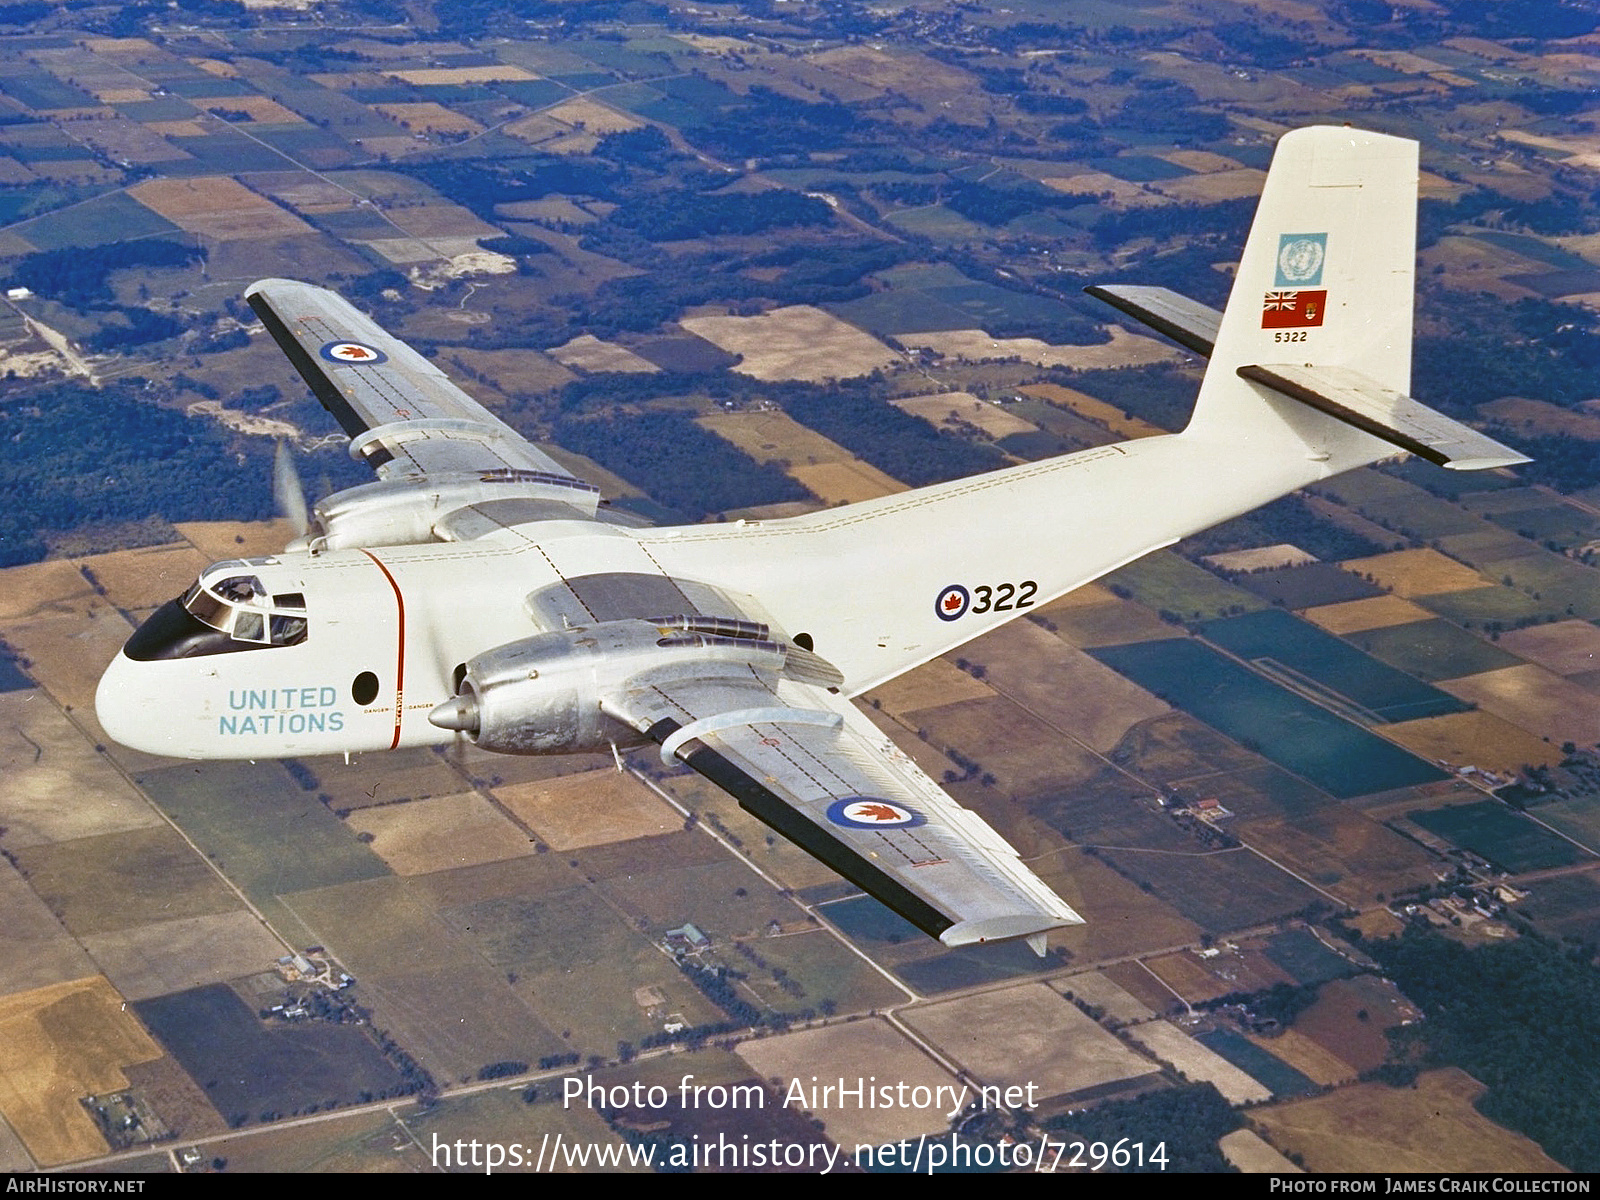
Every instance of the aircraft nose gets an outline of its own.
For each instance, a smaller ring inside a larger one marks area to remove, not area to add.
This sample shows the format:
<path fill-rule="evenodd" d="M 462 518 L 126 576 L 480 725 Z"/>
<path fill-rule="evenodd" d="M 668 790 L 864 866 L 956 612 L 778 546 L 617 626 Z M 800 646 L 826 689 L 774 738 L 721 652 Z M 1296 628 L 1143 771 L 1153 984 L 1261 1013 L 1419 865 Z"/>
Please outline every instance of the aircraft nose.
<path fill-rule="evenodd" d="M 127 747 L 153 753 L 171 753 L 163 729 L 170 733 L 170 715 L 156 696 L 150 694 L 131 661 L 121 650 L 103 673 L 95 694 L 95 713 L 99 725 L 112 740 Z"/>

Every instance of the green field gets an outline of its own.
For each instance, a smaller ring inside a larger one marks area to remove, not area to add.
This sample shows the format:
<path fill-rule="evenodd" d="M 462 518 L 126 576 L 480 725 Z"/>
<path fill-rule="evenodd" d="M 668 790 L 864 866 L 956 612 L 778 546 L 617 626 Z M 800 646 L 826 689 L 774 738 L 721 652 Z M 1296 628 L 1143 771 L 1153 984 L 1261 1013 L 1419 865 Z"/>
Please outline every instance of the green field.
<path fill-rule="evenodd" d="M 1600 797 L 1591 793 L 1573 797 L 1566 797 L 1538 803 L 1531 810 L 1534 816 L 1585 846 L 1596 854 L 1600 854 Z"/>
<path fill-rule="evenodd" d="M 367 1027 L 307 1020 L 296 1024 L 266 1024 L 229 988 L 220 983 L 135 1004 L 139 1017 L 201 1087 L 212 1104 L 234 1126 L 402 1093 L 406 1081 L 379 1050 Z"/>
<path fill-rule="evenodd" d="M 1407 813 L 1407 820 L 1513 873 L 1569 865 L 1584 858 L 1580 850 L 1499 802 L 1487 800 L 1475 803 Z"/>
<path fill-rule="evenodd" d="M 1263 924 L 1286 917 L 1326 898 L 1250 851 L 1241 849 L 1175 855 L 1102 850 L 1100 857 L 1119 872 L 1208 931 L 1219 934 Z"/>
<path fill-rule="evenodd" d="M 1262 677 L 1196 641 L 1182 638 L 1094 649 L 1090 654 L 1168 701 L 1207 722 L 1250 749 L 1305 778 L 1338 798 L 1346 798 L 1444 778 L 1433 766 Z"/>
<path fill-rule="evenodd" d="M 178 227 L 120 192 L 90 200 L 78 205 L 28 221 L 15 230 L 41 250 L 60 249 L 71 246 L 92 246 L 178 232 Z"/>
<path fill-rule="evenodd" d="M 1293 567 L 1250 573 L 1239 577 L 1238 585 L 1288 609 L 1300 609 L 1382 595 L 1381 589 L 1332 563 L 1320 562 Z"/>
<path fill-rule="evenodd" d="M 275 896 L 357 880 L 388 876 L 390 869 L 311 793 L 300 788 L 280 763 L 210 762 L 184 764 L 140 775 L 135 782 L 231 880 L 258 904 Z"/>
<path fill-rule="evenodd" d="M 1353 648 L 1349 643 L 1282 610 L 1272 609 L 1207 623 L 1199 631 L 1205 639 L 1275 675 L 1284 668 L 1297 680 L 1310 680 L 1386 721 L 1401 721 L 1467 710 L 1461 701 Z"/>
<path fill-rule="evenodd" d="M 1520 658 L 1442 618 L 1347 633 L 1344 639 L 1380 660 L 1425 681 L 1456 678 L 1520 664 Z"/>
<path fill-rule="evenodd" d="M 1150 609 L 1185 620 L 1205 620 L 1268 608 L 1265 600 L 1227 582 L 1170 550 L 1162 550 L 1146 556 L 1106 576 L 1102 583 L 1120 595 L 1124 594 Z"/>

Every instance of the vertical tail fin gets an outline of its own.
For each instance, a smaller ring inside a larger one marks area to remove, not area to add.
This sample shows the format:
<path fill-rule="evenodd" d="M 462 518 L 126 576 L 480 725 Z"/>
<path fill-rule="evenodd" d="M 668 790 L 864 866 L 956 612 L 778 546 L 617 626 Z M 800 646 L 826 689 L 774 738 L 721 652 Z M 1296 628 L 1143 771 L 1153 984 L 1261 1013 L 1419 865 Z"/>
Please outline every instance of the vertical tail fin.
<path fill-rule="evenodd" d="M 1351 465 L 1377 457 L 1371 437 L 1236 374 L 1239 368 L 1263 363 L 1347 369 L 1401 395 L 1409 391 L 1413 312 L 1418 149 L 1414 141 L 1343 127 L 1312 127 L 1289 132 L 1279 141 L 1187 434 L 1203 440 L 1258 443 L 1263 454 L 1301 447 L 1313 457 Z"/>

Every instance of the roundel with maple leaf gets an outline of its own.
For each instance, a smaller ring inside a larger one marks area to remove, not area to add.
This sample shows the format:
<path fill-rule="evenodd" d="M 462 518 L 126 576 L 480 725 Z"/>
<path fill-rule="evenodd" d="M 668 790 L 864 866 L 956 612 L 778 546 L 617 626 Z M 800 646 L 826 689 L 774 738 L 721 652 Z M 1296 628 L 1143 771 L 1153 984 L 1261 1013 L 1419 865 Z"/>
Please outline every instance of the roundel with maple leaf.
<path fill-rule="evenodd" d="M 927 818 L 905 805 L 875 797 L 857 796 L 837 800 L 827 808 L 828 819 L 837 825 L 859 829 L 884 829 L 907 828 L 925 824 Z"/>

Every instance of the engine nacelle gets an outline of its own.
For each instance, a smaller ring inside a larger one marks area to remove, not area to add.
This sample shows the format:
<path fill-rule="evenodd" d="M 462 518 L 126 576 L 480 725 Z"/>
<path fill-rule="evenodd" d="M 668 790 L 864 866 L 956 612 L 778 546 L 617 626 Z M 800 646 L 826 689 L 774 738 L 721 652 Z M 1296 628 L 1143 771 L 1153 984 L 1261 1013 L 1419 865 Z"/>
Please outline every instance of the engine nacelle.
<path fill-rule="evenodd" d="M 644 744 L 643 733 L 606 714 L 602 700 L 648 685 L 759 671 L 800 677 L 799 666 L 815 672 L 815 655 L 767 638 L 766 626 L 715 618 L 673 617 L 622 620 L 540 634 L 489 650 L 468 662 L 456 698 L 437 707 L 429 718 L 437 726 L 465 733 L 482 749 L 515 754 L 572 753 Z"/>
<path fill-rule="evenodd" d="M 549 517 L 595 516 L 599 490 L 581 481 L 531 470 L 505 470 L 433 475 L 424 480 L 406 476 L 364 484 L 332 494 L 315 505 L 309 532 L 292 546 L 322 549 L 417 544 L 449 539 L 449 533 L 439 528 L 440 519 L 470 506 L 493 506 L 519 502 L 530 511 Z"/>

